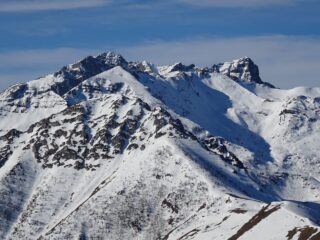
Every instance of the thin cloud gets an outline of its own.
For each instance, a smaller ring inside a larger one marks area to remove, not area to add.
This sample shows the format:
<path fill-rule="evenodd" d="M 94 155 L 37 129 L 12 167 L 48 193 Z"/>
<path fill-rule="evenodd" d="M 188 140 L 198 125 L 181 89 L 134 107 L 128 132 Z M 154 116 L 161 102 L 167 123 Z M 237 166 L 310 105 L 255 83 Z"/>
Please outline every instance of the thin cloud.
<path fill-rule="evenodd" d="M 129 8 L 135 8 L 140 9 L 153 8 L 157 6 L 168 6 L 168 7 L 177 3 L 203 7 L 225 7 L 229 8 L 240 7 L 259 7 L 281 5 L 294 5 L 302 0 L 243 0 L 196 0 L 165 0 L 161 1 L 139 0 L 135 1 L 131 0 L 120 0 L 116 1 L 112 0 L 47 0 L 28 0 L 22 1 L 18 0 L 8 1 L 10 0 L 5 0 L 0 2 L 0 12 L 5 12 L 9 13 L 18 12 L 35 12 L 39 11 L 62 10 L 97 7 L 110 4 L 115 4 L 122 7 Z M 312 1 L 314 0 L 307 0 Z"/>
<path fill-rule="evenodd" d="M 76 9 L 81 8 L 85 8 L 96 7 L 104 5 L 111 3 L 111 0 L 54 0 L 56 1 L 48 0 L 38 0 L 16 1 L 18 0 L 13 1 L 9 1 L 5 0 L 0 3 L 0 12 L 34 12 L 38 11 L 59 10 Z"/>
<path fill-rule="evenodd" d="M 183 3 L 184 3 L 196 6 L 215 7 L 262 7 L 272 5 L 289 5 L 294 4 L 298 1 L 296 0 L 245 0 L 195 0 L 177 0 L 178 2 Z"/>

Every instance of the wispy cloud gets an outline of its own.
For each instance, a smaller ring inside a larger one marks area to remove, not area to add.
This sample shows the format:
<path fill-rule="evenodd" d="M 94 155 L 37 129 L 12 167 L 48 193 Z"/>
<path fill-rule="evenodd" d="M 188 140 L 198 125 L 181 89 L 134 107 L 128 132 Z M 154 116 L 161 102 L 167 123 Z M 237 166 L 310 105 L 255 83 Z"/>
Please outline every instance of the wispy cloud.
<path fill-rule="evenodd" d="M 294 4 L 299 0 L 177 0 L 178 2 L 183 3 L 184 3 L 196 6 L 215 7 L 262 7 L 272 5 L 289 5 Z"/>
<path fill-rule="evenodd" d="M 96 7 L 104 5 L 111 3 L 111 0 L 24 0 L 26 1 L 16 0 L 11 1 L 7 0 L 0 1 L 0 12 L 33 12 L 38 11 L 57 10 L 76 9 L 81 8 L 85 8 Z"/>
<path fill-rule="evenodd" d="M 229 0 L 164 0 L 160 1 L 142 0 L 117 0 L 119 1 L 111 0 L 23 0 L 4 0 L 0 2 L 0 12 L 32 12 L 41 11 L 58 10 L 62 10 L 97 7 L 110 4 L 115 4 L 122 7 L 129 8 L 152 8 L 156 6 L 170 6 L 177 3 L 180 4 L 186 4 L 195 6 L 210 7 L 238 7 L 260 7 L 272 5 L 292 5 L 302 0 L 299 0 Z"/>

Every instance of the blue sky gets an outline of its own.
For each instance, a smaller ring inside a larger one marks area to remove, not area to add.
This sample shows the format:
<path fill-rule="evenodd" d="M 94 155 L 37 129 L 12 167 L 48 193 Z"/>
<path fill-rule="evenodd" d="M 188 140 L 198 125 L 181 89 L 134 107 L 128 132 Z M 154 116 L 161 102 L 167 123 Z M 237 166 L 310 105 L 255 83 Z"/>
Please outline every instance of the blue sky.
<path fill-rule="evenodd" d="M 17 82 L 24 82 L 57 70 L 62 66 L 87 56 L 110 50 L 121 53 L 127 60 L 149 60 L 157 64 L 168 64 L 181 61 L 187 64 L 192 63 L 202 66 L 209 66 L 215 63 L 226 61 L 245 56 L 251 57 L 259 66 L 263 80 L 268 81 L 279 87 L 286 88 L 303 85 L 308 86 L 320 86 L 320 80 L 316 70 L 320 67 L 320 1 L 316 0 L 161 0 L 51 0 L 0 0 L 0 90 Z"/>

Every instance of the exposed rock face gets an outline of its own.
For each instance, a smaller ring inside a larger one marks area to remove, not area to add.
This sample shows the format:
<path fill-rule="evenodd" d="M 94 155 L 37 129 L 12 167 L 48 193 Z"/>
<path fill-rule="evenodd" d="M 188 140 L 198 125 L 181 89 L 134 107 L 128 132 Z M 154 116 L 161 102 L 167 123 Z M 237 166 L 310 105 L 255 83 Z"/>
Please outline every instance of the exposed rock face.
<path fill-rule="evenodd" d="M 261 84 L 263 83 L 260 77 L 259 73 L 259 69 L 250 58 L 246 57 L 238 60 L 235 60 L 231 62 L 222 63 L 217 65 L 213 65 L 212 69 L 216 72 L 221 73 L 233 79 L 234 80 L 239 80 L 256 83 Z"/>
<path fill-rule="evenodd" d="M 60 95 L 64 94 L 74 87 L 76 86 L 84 80 L 116 66 L 120 66 L 127 69 L 128 64 L 126 60 L 120 55 L 116 54 L 112 52 L 107 52 L 109 53 L 104 53 L 95 57 L 90 56 L 74 64 L 69 65 L 64 67 L 59 71 L 54 74 L 55 77 L 61 77 L 65 80 L 63 82 L 53 85 L 51 89 Z"/>
<path fill-rule="evenodd" d="M 212 137 L 207 137 L 207 138 L 203 140 L 204 145 L 208 148 L 208 150 L 217 154 L 221 157 L 221 159 L 233 165 L 239 167 L 237 168 L 243 169 L 244 167 L 243 163 L 231 152 L 227 150 L 226 146 L 222 143 L 226 140 L 220 138 L 216 138 L 211 136 Z"/>
<path fill-rule="evenodd" d="M 188 66 L 184 65 L 181 63 L 176 63 L 178 64 L 174 64 L 171 69 L 170 71 L 172 72 L 179 71 L 185 72 L 189 71 L 194 70 L 195 66 L 196 65 L 192 64 Z"/>
<path fill-rule="evenodd" d="M 307 239 L 317 239 L 320 233 L 319 224 L 319 155 L 320 89 L 285 91 L 266 87 L 260 78 L 258 68 L 248 57 L 208 68 L 199 68 L 193 65 L 186 66 L 180 63 L 169 66 L 158 67 L 148 62 L 128 62 L 116 53 L 104 53 L 95 57 L 88 57 L 53 74 L 24 84 L 15 85 L 0 94 L 0 239 L 185 239 L 254 239 L 258 236 L 264 236 L 268 239 L 281 239 L 307 236 Z"/>

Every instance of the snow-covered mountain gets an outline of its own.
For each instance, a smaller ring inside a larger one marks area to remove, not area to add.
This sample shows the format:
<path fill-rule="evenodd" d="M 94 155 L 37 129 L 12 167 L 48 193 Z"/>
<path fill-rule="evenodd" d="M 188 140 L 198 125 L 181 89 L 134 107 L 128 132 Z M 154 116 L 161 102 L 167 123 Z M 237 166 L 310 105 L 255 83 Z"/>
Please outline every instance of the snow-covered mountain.
<path fill-rule="evenodd" d="M 148 62 L 128 62 L 120 55 L 108 52 L 95 57 L 88 57 L 57 72 L 27 83 L 13 86 L 0 94 L 0 239 L 157 239 L 161 240 L 212 239 L 230 240 L 241 239 L 281 239 L 320 240 L 320 235 L 320 88 L 296 88 L 282 91 L 261 80 L 258 68 L 250 58 L 244 58 L 204 68 L 179 63 L 167 66 L 156 66 Z"/>

